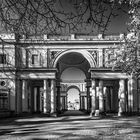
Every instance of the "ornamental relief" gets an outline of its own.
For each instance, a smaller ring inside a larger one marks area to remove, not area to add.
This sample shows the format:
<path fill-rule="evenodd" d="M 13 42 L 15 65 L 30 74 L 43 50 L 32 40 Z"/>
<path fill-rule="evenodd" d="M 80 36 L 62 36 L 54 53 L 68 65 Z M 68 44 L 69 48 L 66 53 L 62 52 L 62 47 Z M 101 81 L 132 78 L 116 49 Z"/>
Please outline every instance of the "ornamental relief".
<path fill-rule="evenodd" d="M 37 49 L 33 48 L 35 49 L 26 49 L 26 55 L 24 56 L 28 57 L 25 59 L 29 59 L 28 60 L 29 67 L 47 67 L 47 50 L 45 49 Z"/>
<path fill-rule="evenodd" d="M 104 66 L 107 67 L 112 67 L 113 66 L 113 62 L 110 61 L 115 58 L 115 51 L 112 49 L 105 49 L 104 52 Z"/>
<path fill-rule="evenodd" d="M 89 52 L 92 56 L 97 66 L 98 66 L 98 64 L 99 62 L 98 63 L 99 59 L 98 56 L 99 58 L 99 54 L 98 50 L 89 50 Z"/>
<path fill-rule="evenodd" d="M 63 50 L 48 50 L 48 67 L 51 68 L 53 67 L 53 64 L 55 60 L 60 54 Z"/>

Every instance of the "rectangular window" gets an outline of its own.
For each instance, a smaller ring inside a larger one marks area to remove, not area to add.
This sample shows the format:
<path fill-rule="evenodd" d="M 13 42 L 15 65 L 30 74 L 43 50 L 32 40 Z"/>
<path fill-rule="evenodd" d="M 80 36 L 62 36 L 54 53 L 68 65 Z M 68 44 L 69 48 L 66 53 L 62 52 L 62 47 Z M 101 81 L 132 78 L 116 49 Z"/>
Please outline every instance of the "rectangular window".
<path fill-rule="evenodd" d="M 6 64 L 6 54 L 0 54 L 0 64 Z"/>
<path fill-rule="evenodd" d="M 33 54 L 32 57 L 32 63 L 33 65 L 38 64 L 38 55 L 37 54 Z"/>
<path fill-rule="evenodd" d="M 8 110 L 9 108 L 9 95 L 8 97 L 9 92 L 6 90 L 0 90 L 0 110 Z"/>

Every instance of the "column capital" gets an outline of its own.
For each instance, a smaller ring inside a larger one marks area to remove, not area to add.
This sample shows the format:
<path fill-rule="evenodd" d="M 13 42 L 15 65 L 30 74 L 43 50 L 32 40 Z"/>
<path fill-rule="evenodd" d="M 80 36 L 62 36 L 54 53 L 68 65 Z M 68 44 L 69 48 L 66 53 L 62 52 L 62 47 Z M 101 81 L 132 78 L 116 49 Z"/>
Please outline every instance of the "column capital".
<path fill-rule="evenodd" d="M 127 78 L 130 79 L 138 79 L 139 77 L 137 73 L 131 73 L 131 75 Z"/>
<path fill-rule="evenodd" d="M 87 89 L 89 87 L 91 87 L 91 79 L 85 79 Z"/>
<path fill-rule="evenodd" d="M 96 86 L 96 81 L 97 80 L 93 79 L 91 81 L 91 87 L 93 90 Z"/>
<path fill-rule="evenodd" d="M 92 79 L 86 79 L 83 81 L 88 82 L 92 81 L 90 80 Z"/>
<path fill-rule="evenodd" d="M 103 80 L 101 78 L 99 81 L 99 86 L 103 86 Z"/>
<path fill-rule="evenodd" d="M 91 80 L 97 80 L 97 78 L 91 77 Z"/>
<path fill-rule="evenodd" d="M 60 82 L 63 80 L 59 79 L 56 79 L 56 87 L 61 87 Z"/>

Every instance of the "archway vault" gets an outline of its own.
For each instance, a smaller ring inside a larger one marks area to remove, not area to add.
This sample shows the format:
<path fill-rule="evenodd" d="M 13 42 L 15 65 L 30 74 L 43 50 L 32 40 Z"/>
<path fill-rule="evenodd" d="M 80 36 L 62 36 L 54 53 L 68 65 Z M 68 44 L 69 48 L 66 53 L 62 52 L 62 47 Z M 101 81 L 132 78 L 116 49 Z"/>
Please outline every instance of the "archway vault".
<path fill-rule="evenodd" d="M 53 61 L 53 67 L 56 68 L 58 62 L 61 57 L 69 53 L 79 53 L 88 61 L 91 68 L 94 67 L 96 67 L 96 63 L 95 60 L 91 54 L 86 50 L 72 49 L 70 50 L 65 50 L 60 53 L 57 55 L 56 56 Z"/>

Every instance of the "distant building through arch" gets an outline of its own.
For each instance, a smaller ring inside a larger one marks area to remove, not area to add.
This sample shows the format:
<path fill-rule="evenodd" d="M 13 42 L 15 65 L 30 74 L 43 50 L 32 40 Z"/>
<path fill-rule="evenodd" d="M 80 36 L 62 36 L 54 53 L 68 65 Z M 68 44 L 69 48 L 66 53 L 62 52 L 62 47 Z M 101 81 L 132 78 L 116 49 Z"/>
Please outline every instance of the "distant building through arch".
<path fill-rule="evenodd" d="M 80 93 L 81 95 L 80 90 L 77 86 L 73 85 L 69 87 L 68 86 L 67 93 L 67 110 L 79 110 L 80 108 Z"/>

